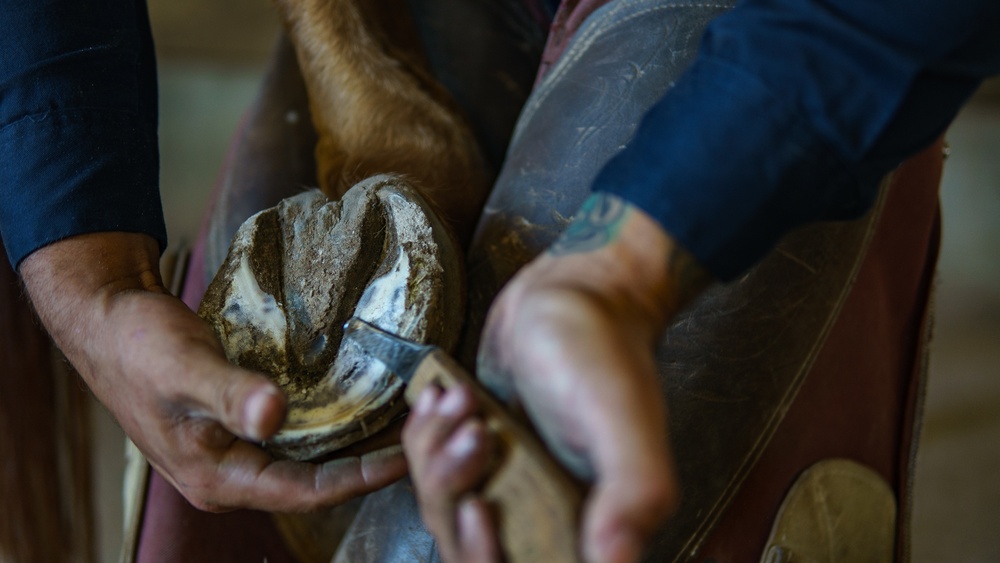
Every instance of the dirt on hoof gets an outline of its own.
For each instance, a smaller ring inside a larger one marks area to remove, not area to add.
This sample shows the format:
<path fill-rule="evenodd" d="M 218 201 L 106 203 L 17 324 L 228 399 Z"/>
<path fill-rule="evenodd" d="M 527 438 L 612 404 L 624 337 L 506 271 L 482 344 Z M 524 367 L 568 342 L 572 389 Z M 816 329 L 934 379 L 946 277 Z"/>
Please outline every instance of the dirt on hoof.
<path fill-rule="evenodd" d="M 283 428 L 264 446 L 276 456 L 301 460 L 316 459 L 374 434 L 404 410 L 403 383 L 351 341 L 342 341 L 344 323 L 354 315 L 403 337 L 452 349 L 459 335 L 464 309 L 464 274 L 454 240 L 423 198 L 401 176 L 379 175 L 358 183 L 337 202 L 314 190 L 297 195 L 251 217 L 238 230 L 224 264 L 208 288 L 198 313 L 214 328 L 231 363 L 269 375 L 288 396 L 288 413 Z"/>

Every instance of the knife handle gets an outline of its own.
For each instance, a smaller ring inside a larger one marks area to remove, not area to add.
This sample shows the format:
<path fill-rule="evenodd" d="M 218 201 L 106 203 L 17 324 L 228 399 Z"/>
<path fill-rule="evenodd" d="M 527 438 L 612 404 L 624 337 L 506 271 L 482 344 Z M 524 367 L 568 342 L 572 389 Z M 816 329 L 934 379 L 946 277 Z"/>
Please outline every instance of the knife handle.
<path fill-rule="evenodd" d="M 482 496 L 492 508 L 502 551 L 509 563 L 574 563 L 580 561 L 578 536 L 580 512 L 584 496 L 584 490 L 554 458 L 531 429 L 513 417 L 508 410 L 463 368 L 443 351 L 434 350 L 419 364 L 406 389 L 406 401 L 412 405 L 428 385 L 435 384 L 446 389 L 461 383 L 471 388 L 479 403 L 487 427 L 498 439 L 500 453 L 495 468 L 483 486 Z"/>

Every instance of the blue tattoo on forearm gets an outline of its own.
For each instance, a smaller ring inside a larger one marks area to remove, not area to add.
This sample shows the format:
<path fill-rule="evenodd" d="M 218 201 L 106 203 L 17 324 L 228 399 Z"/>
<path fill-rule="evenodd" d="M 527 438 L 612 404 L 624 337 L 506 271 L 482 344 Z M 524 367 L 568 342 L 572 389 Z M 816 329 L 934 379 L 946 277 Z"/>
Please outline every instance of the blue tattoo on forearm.
<path fill-rule="evenodd" d="M 625 201 L 613 195 L 602 193 L 593 193 L 584 203 L 564 232 L 549 250 L 552 255 L 559 255 L 596 250 L 617 238 L 628 212 L 628 207 Z"/>

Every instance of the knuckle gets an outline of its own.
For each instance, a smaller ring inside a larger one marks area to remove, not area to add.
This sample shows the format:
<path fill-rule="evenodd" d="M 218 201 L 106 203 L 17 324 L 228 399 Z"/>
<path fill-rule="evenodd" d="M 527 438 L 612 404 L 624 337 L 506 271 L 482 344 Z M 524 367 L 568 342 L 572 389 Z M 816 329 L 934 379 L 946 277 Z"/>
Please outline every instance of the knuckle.
<path fill-rule="evenodd" d="M 217 487 L 216 480 L 212 477 L 199 474 L 191 476 L 178 486 L 179 491 L 189 503 L 197 509 L 206 512 L 211 512 L 215 513 L 224 511 L 224 507 L 215 499 L 213 494 Z"/>
<path fill-rule="evenodd" d="M 416 453 L 415 445 L 420 435 L 419 430 L 419 425 L 415 420 L 415 414 L 411 413 L 407 418 L 402 428 L 400 436 L 402 445 L 407 452 L 407 454 Z"/>
<path fill-rule="evenodd" d="M 432 463 L 427 466 L 419 477 L 418 487 L 422 490 L 423 494 L 431 496 L 451 496 L 453 480 L 450 473 L 446 467 L 442 467 L 443 463 Z"/>
<path fill-rule="evenodd" d="M 236 380 L 220 384 L 217 399 L 217 405 L 223 415 L 232 418 L 236 418 L 235 422 L 238 422 L 241 403 L 241 387 Z"/>
<path fill-rule="evenodd" d="M 180 492 L 190 504 L 197 509 L 204 512 L 216 513 L 224 511 L 221 505 L 208 496 L 204 490 L 194 490 L 190 488 L 186 488 Z"/>
<path fill-rule="evenodd" d="M 428 426 L 424 425 L 412 424 L 408 421 L 402 430 L 401 437 L 401 443 L 407 459 L 411 466 L 411 471 L 422 472 L 423 468 L 427 465 L 429 459 L 433 459 L 434 434 Z"/>

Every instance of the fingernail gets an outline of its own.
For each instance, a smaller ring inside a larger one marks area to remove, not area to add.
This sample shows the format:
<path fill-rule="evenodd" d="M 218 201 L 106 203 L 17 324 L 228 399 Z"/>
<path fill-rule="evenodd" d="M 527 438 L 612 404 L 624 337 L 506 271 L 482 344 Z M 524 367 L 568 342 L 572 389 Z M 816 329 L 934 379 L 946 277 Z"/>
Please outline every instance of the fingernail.
<path fill-rule="evenodd" d="M 472 497 L 467 497 L 459 503 L 458 511 L 459 525 L 460 529 L 469 530 L 474 528 L 478 525 L 480 520 L 479 505 L 476 499 Z"/>
<path fill-rule="evenodd" d="M 270 433 L 268 427 L 270 413 L 269 405 L 274 398 L 281 398 L 276 392 L 270 389 L 263 389 L 255 392 L 248 398 L 244 406 L 244 430 L 247 438 L 256 441 L 261 441 L 268 437 Z"/>
<path fill-rule="evenodd" d="M 430 385 L 421 392 L 413 409 L 416 414 L 420 415 L 424 415 L 429 413 L 437 399 L 438 394 L 438 390 L 434 385 Z"/>
<path fill-rule="evenodd" d="M 478 423 L 471 421 L 462 425 L 449 441 L 446 447 L 448 453 L 452 456 L 458 458 L 469 457 L 477 447 L 478 443 Z"/>
<path fill-rule="evenodd" d="M 465 400 L 462 393 L 461 394 L 457 388 L 452 388 L 446 392 L 445 396 L 438 406 L 438 412 L 445 416 L 456 416 L 462 411 L 463 405 Z"/>

